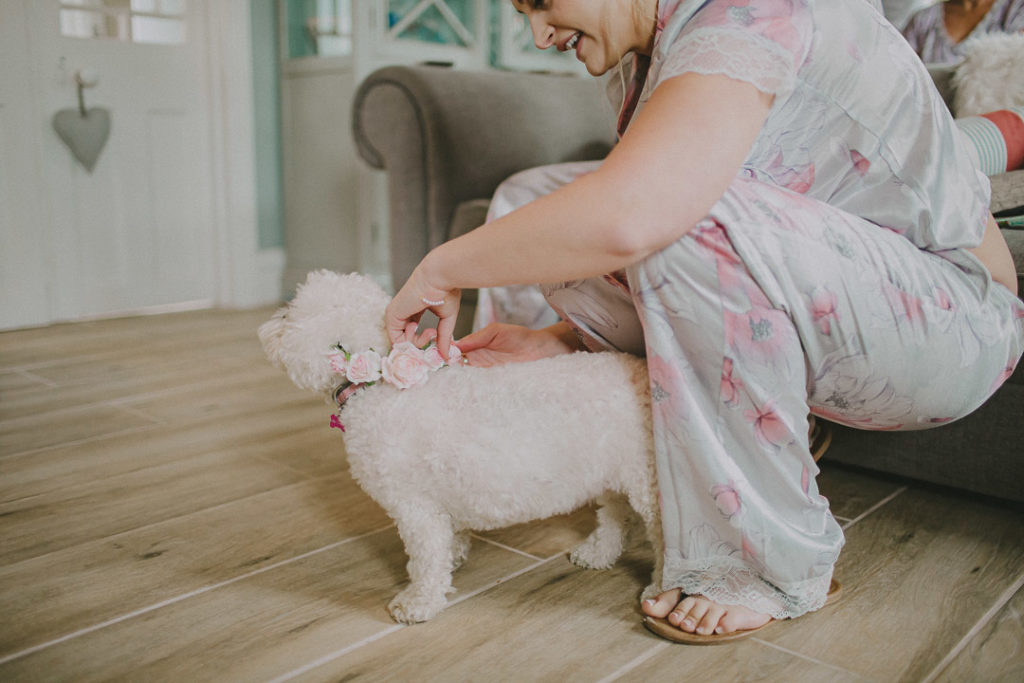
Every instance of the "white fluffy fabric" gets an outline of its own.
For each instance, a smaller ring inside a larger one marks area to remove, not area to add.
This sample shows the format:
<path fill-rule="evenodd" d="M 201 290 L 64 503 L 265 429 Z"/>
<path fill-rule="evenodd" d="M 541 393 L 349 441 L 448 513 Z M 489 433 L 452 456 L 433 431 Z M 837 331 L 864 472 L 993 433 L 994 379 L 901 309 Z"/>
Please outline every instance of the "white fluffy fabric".
<path fill-rule="evenodd" d="M 961 117 L 977 115 L 1016 106 L 1024 106 L 1024 33 L 991 33 L 972 38 L 965 46 L 965 58 L 957 68 L 953 78 L 955 90 L 953 108 L 954 116 Z"/>
<path fill-rule="evenodd" d="M 427 620 L 444 608 L 451 585 L 451 572 L 467 557 L 470 530 L 494 529 L 569 512 L 597 499 L 600 503 L 597 529 L 570 556 L 577 565 L 593 568 L 611 567 L 623 550 L 632 509 L 640 518 L 655 549 L 655 575 L 644 596 L 658 593 L 662 552 L 646 363 L 623 353 L 580 353 L 492 368 L 448 367 L 435 372 L 426 384 L 402 391 L 383 382 L 363 389 L 347 401 L 340 415 L 351 472 L 364 491 L 382 506 L 395 521 L 409 557 L 410 584 L 388 606 L 393 617 L 404 624 Z M 328 398 L 342 381 L 326 359 L 331 347 L 339 343 L 350 353 L 372 347 L 382 354 L 389 348 L 382 323 L 388 296 L 367 277 L 318 271 L 310 274 L 293 301 L 260 328 L 259 336 L 270 361 L 285 370 L 296 384 Z"/>

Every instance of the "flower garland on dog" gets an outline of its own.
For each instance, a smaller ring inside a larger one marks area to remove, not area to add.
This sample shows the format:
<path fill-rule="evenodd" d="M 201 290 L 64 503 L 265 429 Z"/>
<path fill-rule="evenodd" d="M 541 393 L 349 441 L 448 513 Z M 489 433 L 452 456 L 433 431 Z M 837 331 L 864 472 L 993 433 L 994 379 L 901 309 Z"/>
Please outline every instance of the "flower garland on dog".
<path fill-rule="evenodd" d="M 340 411 L 331 417 L 330 427 L 346 431 L 340 420 L 340 412 L 345 402 L 360 389 L 373 385 L 382 380 L 403 390 L 423 384 L 428 380 L 430 373 L 460 360 L 466 362 L 459 349 L 454 344 L 450 345 L 449 358 L 446 362 L 435 343 L 431 341 L 423 349 L 410 342 L 406 341 L 395 345 L 385 358 L 373 349 L 352 353 L 345 350 L 340 344 L 336 344 L 328 357 L 332 370 L 345 377 L 345 381 L 335 391 L 333 395 Z"/>

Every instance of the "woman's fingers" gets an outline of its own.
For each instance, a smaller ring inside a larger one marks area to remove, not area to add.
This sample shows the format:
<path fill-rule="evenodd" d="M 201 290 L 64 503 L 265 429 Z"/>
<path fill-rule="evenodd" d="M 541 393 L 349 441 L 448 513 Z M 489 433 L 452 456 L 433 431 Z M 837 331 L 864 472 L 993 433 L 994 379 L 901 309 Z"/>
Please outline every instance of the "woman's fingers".
<path fill-rule="evenodd" d="M 461 351 L 465 353 L 488 347 L 494 339 L 496 332 L 495 326 L 492 324 L 483 328 L 461 338 L 457 344 Z"/>
<path fill-rule="evenodd" d="M 436 332 L 436 336 L 438 348 L 443 358 L 448 361 L 456 320 L 455 315 L 439 319 L 438 326 Z"/>
<path fill-rule="evenodd" d="M 414 342 L 416 346 L 422 348 L 438 337 L 438 331 L 434 328 L 426 328 L 416 337 Z"/>

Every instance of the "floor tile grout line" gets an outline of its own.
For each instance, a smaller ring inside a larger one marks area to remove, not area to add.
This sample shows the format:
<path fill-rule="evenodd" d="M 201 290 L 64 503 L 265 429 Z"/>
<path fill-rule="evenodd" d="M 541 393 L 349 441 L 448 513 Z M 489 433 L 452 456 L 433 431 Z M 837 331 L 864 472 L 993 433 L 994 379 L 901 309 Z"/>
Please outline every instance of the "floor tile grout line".
<path fill-rule="evenodd" d="M 17 374 L 38 384 L 40 384 L 48 388 L 58 388 L 59 384 L 54 381 L 26 370 L 19 369 L 13 371 L 13 374 Z"/>
<path fill-rule="evenodd" d="M 341 649 L 322 656 L 298 668 L 294 669 L 268 681 L 268 683 L 283 683 L 293 679 L 350 653 L 407 627 L 407 624 L 395 624 Z"/>
<path fill-rule="evenodd" d="M 12 453 L 8 453 L 0 455 L 0 460 L 4 460 L 19 457 L 34 455 L 67 447 L 73 447 L 119 437 L 153 429 L 163 426 L 165 426 L 157 423 L 152 423 L 139 426 L 93 436 L 77 440 L 67 441 L 27 450 Z"/>
<path fill-rule="evenodd" d="M 291 488 L 307 485 L 318 479 L 331 479 L 348 473 L 345 471 L 334 474 L 296 481 L 257 492 L 171 517 L 152 522 L 104 536 L 54 550 L 38 555 L 28 557 L 6 565 L 0 563 L 0 570 L 15 566 L 23 562 L 36 561 L 56 553 L 64 552 L 72 548 L 91 543 L 107 541 L 129 534 L 135 533 L 165 524 L 184 520 L 194 515 L 203 514 L 252 499 L 285 491 Z M 19 500 L 0 503 L 2 505 Z"/>
<path fill-rule="evenodd" d="M 473 533 L 469 535 L 473 538 L 495 546 L 500 548 L 526 557 L 533 560 L 537 561 L 545 559 L 517 549 L 515 548 Z"/>
<path fill-rule="evenodd" d="M 607 676 L 599 680 L 598 683 L 612 683 L 628 673 L 671 645 L 669 642 L 660 642 L 655 644 L 646 651 Z"/>
<path fill-rule="evenodd" d="M 829 668 L 833 670 L 852 675 L 863 680 L 874 680 L 861 674 L 804 654 L 798 651 L 792 650 L 772 642 L 756 637 L 751 637 L 751 641 L 756 642 L 760 644 L 812 663 Z"/>
<path fill-rule="evenodd" d="M 491 589 L 540 567 L 559 556 L 554 554 L 552 557 L 539 559 L 534 563 L 502 577 L 494 581 L 464 595 L 461 595 L 448 602 L 447 607 L 454 606 Z"/>
<path fill-rule="evenodd" d="M 150 401 L 157 399 L 170 397 L 196 389 L 201 389 L 204 385 L 203 381 L 198 380 L 161 389 L 155 389 L 111 399 L 106 399 L 90 402 L 64 406 L 46 411 L 46 414 L 57 416 L 69 413 L 80 412 L 92 408 L 115 405 L 119 407 L 126 403 Z M 29 421 L 38 417 L 39 413 L 32 414 L 0 420 L 0 427 L 4 427 L 18 422 Z M 243 382 L 258 381 L 253 378 L 239 375 Z M 53 383 L 51 388 L 61 388 L 59 384 Z M 68 385 L 74 387 L 82 385 Z"/>
<path fill-rule="evenodd" d="M 65 361 L 61 359 L 52 359 L 45 361 L 40 361 L 29 363 L 24 363 L 20 365 L 0 366 L 0 373 L 15 373 L 43 368 L 52 367 Z M 89 356 L 85 356 L 87 359 Z"/>
<path fill-rule="evenodd" d="M 119 400 L 108 401 L 106 405 L 129 414 L 146 419 L 158 425 L 165 425 L 170 424 L 165 420 L 145 412 L 139 408 L 123 403 Z"/>
<path fill-rule="evenodd" d="M 969 644 L 973 638 L 985 628 L 998 613 L 1024 585 L 1024 574 L 1021 574 L 1012 585 L 1004 591 L 990 608 L 932 670 L 922 681 L 922 683 L 932 683 Z"/>
<path fill-rule="evenodd" d="M 841 527 L 845 531 L 882 507 L 901 494 L 908 490 L 908 486 L 902 486 L 884 498 L 873 505 L 865 511 Z"/>
<path fill-rule="evenodd" d="M 84 628 L 51 640 L 2 657 L 0 657 L 0 665 L 13 661 L 82 636 L 160 609 L 227 586 L 287 565 L 325 552 L 346 544 L 393 528 L 393 524 L 383 527 L 327 545 L 237 576 L 184 593 Z"/>
<path fill-rule="evenodd" d="M 68 358 L 61 357 L 12 365 L 0 365 L 0 373 L 15 373 L 50 368 L 68 363 Z M 117 356 L 108 351 L 94 351 L 73 356 L 74 363 L 93 363 L 111 360 L 117 360 Z M 215 339 L 212 345 L 235 346 L 241 341 L 248 341 L 247 337 L 235 335 L 225 335 L 224 337 Z M 148 343 L 143 339 L 135 339 L 128 342 L 134 348 Z M 263 354 L 254 350 L 252 356 L 265 360 Z M 255 331 L 252 336 L 255 340 Z"/>
<path fill-rule="evenodd" d="M 161 419 L 161 421 L 92 436 L 76 440 L 61 442 L 23 451 L 0 454 L 0 461 L 17 457 L 24 457 L 55 450 L 66 447 L 72 447 L 119 437 L 159 427 L 170 426 L 171 422 Z M 115 404 L 110 401 L 89 404 L 93 407 L 104 405 L 108 407 L 116 407 L 120 409 L 131 410 L 132 408 Z M 15 418 L 6 422 L 0 421 L 0 430 L 11 422 L 26 418 Z M 143 414 L 147 419 L 154 420 L 159 418 Z M 289 404 L 284 403 L 280 407 L 293 407 Z M 198 420 L 196 424 L 202 424 L 204 420 Z"/>
<path fill-rule="evenodd" d="M 347 468 L 330 474 L 310 474 L 297 469 L 287 464 L 276 461 L 263 455 L 244 453 L 244 457 L 255 458 L 262 462 L 276 466 L 297 475 L 301 475 L 304 480 L 311 481 L 323 477 L 330 478 L 348 472 Z M 228 505 L 251 496 L 259 496 L 303 483 L 301 480 L 268 489 L 251 494 L 240 499 L 235 499 L 197 510 L 179 516 L 151 523 L 156 524 L 217 508 L 224 505 Z M 147 465 L 133 470 L 112 473 L 92 480 L 94 482 L 109 480 L 167 466 L 182 461 L 178 459 L 165 461 Z M 20 498 L 0 499 L 0 507 L 5 505 L 23 502 L 38 497 L 60 492 L 70 488 L 74 488 L 75 484 L 68 484 Z M 33 453 L 25 453 L 0 456 L 0 462 L 22 456 L 28 456 Z M 188 458 L 201 457 L 217 453 L 217 450 L 189 455 Z M 139 527 L 116 533 L 104 538 L 112 537 L 144 528 L 149 525 Z M 144 426 L 143 431 L 148 428 L 162 426 L 161 425 Z"/>
<path fill-rule="evenodd" d="M 281 462 L 262 454 L 254 454 L 246 453 L 245 456 L 250 457 L 267 464 L 281 467 L 299 476 L 308 481 L 314 481 L 320 478 L 321 474 L 307 472 L 294 467 L 286 462 Z"/>
<path fill-rule="evenodd" d="M 397 624 L 349 645 L 336 651 L 329 653 L 273 679 L 267 683 L 284 683 L 357 650 L 406 627 L 406 625 Z M 458 604 L 540 567 L 558 555 L 543 559 L 500 578 L 464 595 L 458 597 L 448 602 L 445 609 L 450 608 Z"/>

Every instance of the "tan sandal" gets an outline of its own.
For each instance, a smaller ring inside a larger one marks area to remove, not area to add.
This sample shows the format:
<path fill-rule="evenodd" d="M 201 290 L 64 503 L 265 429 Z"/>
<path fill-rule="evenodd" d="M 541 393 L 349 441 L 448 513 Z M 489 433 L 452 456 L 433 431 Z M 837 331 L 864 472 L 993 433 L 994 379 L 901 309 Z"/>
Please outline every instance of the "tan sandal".
<path fill-rule="evenodd" d="M 809 432 L 810 448 L 813 459 L 817 463 L 828 449 L 831 443 L 833 435 L 832 425 L 826 421 L 818 421 L 814 416 L 810 416 L 810 428 Z"/>
<path fill-rule="evenodd" d="M 771 619 L 763 625 L 752 629 L 741 630 L 726 634 L 717 634 L 703 635 L 685 631 L 673 625 L 665 618 L 646 616 L 643 622 L 644 626 L 653 633 L 673 642 L 696 645 L 715 645 L 733 642 L 747 638 L 777 622 L 779 620 Z M 841 585 L 833 578 L 826 598 L 825 605 L 833 604 L 838 599 L 842 590 Z"/>

